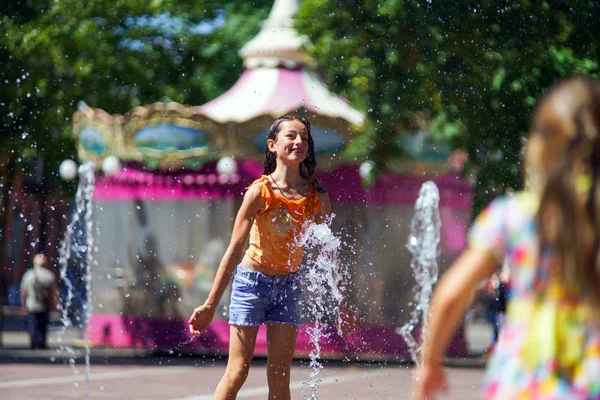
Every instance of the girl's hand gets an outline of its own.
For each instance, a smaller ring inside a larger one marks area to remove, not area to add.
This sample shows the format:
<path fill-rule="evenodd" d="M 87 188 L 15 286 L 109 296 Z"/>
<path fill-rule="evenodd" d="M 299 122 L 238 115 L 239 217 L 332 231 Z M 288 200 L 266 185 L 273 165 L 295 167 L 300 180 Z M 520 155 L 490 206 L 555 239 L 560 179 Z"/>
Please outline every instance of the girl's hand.
<path fill-rule="evenodd" d="M 416 372 L 414 376 L 413 383 L 412 400 L 434 400 L 438 393 L 447 393 L 447 384 L 445 371 L 440 364 L 427 365 L 427 364 L 420 367 Z"/>
<path fill-rule="evenodd" d="M 193 313 L 188 322 L 190 331 L 194 335 L 199 335 L 207 329 L 211 322 L 214 316 L 215 310 L 212 305 L 207 305 L 205 304 L 195 309 Z"/>

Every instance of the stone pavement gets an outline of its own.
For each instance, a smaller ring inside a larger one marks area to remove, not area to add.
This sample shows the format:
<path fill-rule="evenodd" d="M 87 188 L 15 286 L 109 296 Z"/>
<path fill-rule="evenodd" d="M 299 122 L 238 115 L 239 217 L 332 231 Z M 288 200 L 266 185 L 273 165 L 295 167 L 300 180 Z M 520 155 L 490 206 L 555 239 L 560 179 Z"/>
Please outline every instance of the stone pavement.
<path fill-rule="evenodd" d="M 53 326 L 49 334 L 49 345 L 56 348 L 60 343 L 74 346 L 73 354 L 59 353 L 56 349 L 42 350 L 28 350 L 29 338 L 25 331 L 11 330 L 2 332 L 2 347 L 0 351 L 0 398 L 13 400 L 26 399 L 160 399 L 208 400 L 224 371 L 226 359 L 200 356 L 175 357 L 168 354 L 161 355 L 147 350 L 98 348 L 91 349 L 90 384 L 86 385 L 85 351 L 78 330 L 72 329 L 58 342 L 58 326 Z M 329 361 L 320 375 L 322 382 L 317 393 L 320 399 L 409 399 L 412 366 L 395 363 L 365 363 Z M 482 358 L 449 359 L 450 394 L 445 399 L 467 400 L 476 398 L 483 374 L 483 362 Z M 253 363 L 249 377 L 238 399 L 265 399 L 267 395 L 265 359 L 257 359 Z M 291 377 L 292 399 L 301 399 L 310 393 L 304 383 L 309 376 L 308 360 L 296 360 L 293 365 Z M 466 330 L 471 350 L 479 353 L 488 345 L 491 334 L 489 327 L 481 324 L 471 326 Z M 75 369 L 68 364 L 71 356 L 75 362 Z"/>
<path fill-rule="evenodd" d="M 84 399 L 88 393 L 90 399 L 160 399 L 209 400 L 225 368 L 225 361 L 202 358 L 171 359 L 158 357 L 144 360 L 138 363 L 108 363 L 108 365 L 93 364 L 90 369 L 91 375 L 90 385 L 86 387 L 85 365 L 76 364 L 77 373 L 68 364 L 0 364 L 0 392 L 3 399 L 19 400 L 32 399 Z M 409 399 L 412 369 L 404 365 L 327 363 L 320 376 L 322 380 L 317 393 L 320 399 Z M 449 368 L 450 394 L 443 399 L 462 400 L 476 399 L 483 371 L 477 368 Z M 265 360 L 256 360 L 253 364 L 247 381 L 239 395 L 238 399 L 265 399 L 267 395 Z M 292 367 L 291 382 L 293 399 L 301 399 L 310 392 L 303 382 L 307 381 L 309 370 L 306 361 L 296 361 Z"/>

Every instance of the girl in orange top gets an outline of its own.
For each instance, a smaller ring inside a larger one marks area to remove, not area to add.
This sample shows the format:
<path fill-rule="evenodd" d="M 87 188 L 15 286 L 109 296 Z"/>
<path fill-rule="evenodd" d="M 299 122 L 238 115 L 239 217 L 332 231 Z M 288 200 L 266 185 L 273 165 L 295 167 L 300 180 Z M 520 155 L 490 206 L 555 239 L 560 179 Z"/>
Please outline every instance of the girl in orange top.
<path fill-rule="evenodd" d="M 296 117 L 281 117 L 272 124 L 268 132 L 263 175 L 248 188 L 235 222 L 230 244 L 221 262 L 208 298 L 203 305 L 195 309 L 189 321 L 191 334 L 199 335 L 208 328 L 220 300 L 232 277 L 233 281 L 230 309 L 230 345 L 227 369 L 216 390 L 214 399 L 234 399 L 245 381 L 253 355 L 257 333 L 260 325 L 267 324 L 269 399 L 290 399 L 290 368 L 296 342 L 298 326 L 301 322 L 302 292 L 298 274 L 304 250 L 294 243 L 306 223 L 321 222 L 330 211 L 329 196 L 314 179 L 316 162 L 310 124 L 307 120 Z M 244 255 L 244 249 L 249 237 L 250 245 Z"/>

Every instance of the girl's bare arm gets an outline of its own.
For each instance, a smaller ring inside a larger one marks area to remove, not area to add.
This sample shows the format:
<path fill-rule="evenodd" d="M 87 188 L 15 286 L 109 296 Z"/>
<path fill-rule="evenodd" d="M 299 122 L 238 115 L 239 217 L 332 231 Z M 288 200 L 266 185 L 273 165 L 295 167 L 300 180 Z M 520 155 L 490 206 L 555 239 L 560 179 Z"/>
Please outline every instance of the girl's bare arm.
<path fill-rule="evenodd" d="M 449 342 L 458 324 L 472 300 L 475 292 L 480 282 L 491 275 L 497 268 L 499 263 L 489 251 L 473 248 L 467 248 L 443 276 L 435 290 L 431 306 L 431 316 L 427 336 L 424 343 L 423 360 L 423 365 L 439 364 L 445 355 Z"/>
<path fill-rule="evenodd" d="M 235 268 L 242 260 L 245 248 L 254 218 L 259 210 L 264 207 L 264 202 L 260 196 L 261 184 L 257 184 L 248 190 L 236 218 L 230 242 L 226 252 L 223 257 L 219 267 L 210 293 L 205 303 L 211 305 L 217 305 L 221 299 L 223 293 L 229 284 Z"/>
<path fill-rule="evenodd" d="M 258 184 L 253 186 L 247 191 L 235 221 L 230 243 L 223 257 L 218 269 L 210 292 L 208 297 L 203 305 L 195 309 L 189 321 L 191 331 L 195 334 L 199 334 L 206 329 L 212 320 L 216 308 L 221 299 L 223 294 L 230 282 L 235 268 L 242 260 L 246 244 L 252 225 L 255 216 L 264 206 L 264 201 L 260 195 L 263 184 Z"/>

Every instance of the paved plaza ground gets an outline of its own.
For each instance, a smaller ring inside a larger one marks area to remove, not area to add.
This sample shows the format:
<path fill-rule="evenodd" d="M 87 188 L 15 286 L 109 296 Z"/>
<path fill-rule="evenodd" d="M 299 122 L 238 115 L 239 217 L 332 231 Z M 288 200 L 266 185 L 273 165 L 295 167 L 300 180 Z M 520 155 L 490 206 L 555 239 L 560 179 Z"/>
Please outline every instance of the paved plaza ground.
<path fill-rule="evenodd" d="M 222 358 L 200 357 L 161 357 L 147 351 L 121 349 L 117 350 L 96 348 L 91 350 L 91 382 L 89 386 L 89 399 L 162 399 L 208 400 L 224 371 L 226 361 Z M 84 359 L 84 351 L 80 348 L 75 350 L 77 374 L 68 364 L 66 355 L 53 350 L 34 351 L 27 349 L 29 338 L 24 330 L 6 330 L 2 332 L 0 354 L 0 399 L 20 400 L 41 399 L 86 399 L 86 379 Z M 409 399 L 412 367 L 406 364 L 377 362 L 373 363 L 356 363 L 331 361 L 326 363 L 321 376 L 322 382 L 318 391 L 319 398 L 324 400 L 351 399 Z M 453 366 L 449 368 L 450 394 L 441 399 L 469 400 L 476 399 L 483 374 L 483 361 L 477 358 L 452 360 Z M 267 399 L 266 366 L 264 359 L 257 359 L 253 364 L 247 381 L 239 395 L 239 399 Z M 308 379 L 309 368 L 306 360 L 295 360 L 292 369 L 292 398 L 302 400 L 309 392 L 303 383 Z M 490 331 L 484 324 L 467 330 L 467 338 L 471 350 L 480 351 L 489 344 Z M 63 338 L 63 343 L 81 347 L 79 331 L 69 331 Z M 57 347 L 56 329 L 51 329 L 49 336 L 49 346 Z"/>
<path fill-rule="evenodd" d="M 91 381 L 89 388 L 89 399 L 161 399 L 210 400 L 214 389 L 224 370 L 225 365 L 223 360 L 148 358 L 134 362 L 107 358 L 105 365 L 91 364 Z M 332 363 L 327 365 L 322 374 L 322 382 L 317 393 L 321 399 L 409 399 L 411 367 L 401 365 Z M 79 374 L 75 374 L 69 365 L 34 362 L 22 363 L 0 364 L 0 398 L 13 400 L 46 399 L 84 399 L 86 395 L 85 365 L 77 364 Z M 476 398 L 483 371 L 478 368 L 449 368 L 450 394 L 443 399 L 467 400 Z M 238 398 L 243 399 L 267 399 L 265 360 L 255 360 L 248 379 Z M 305 361 L 294 362 L 292 370 L 292 399 L 303 399 L 308 392 L 303 384 L 309 371 Z"/>

